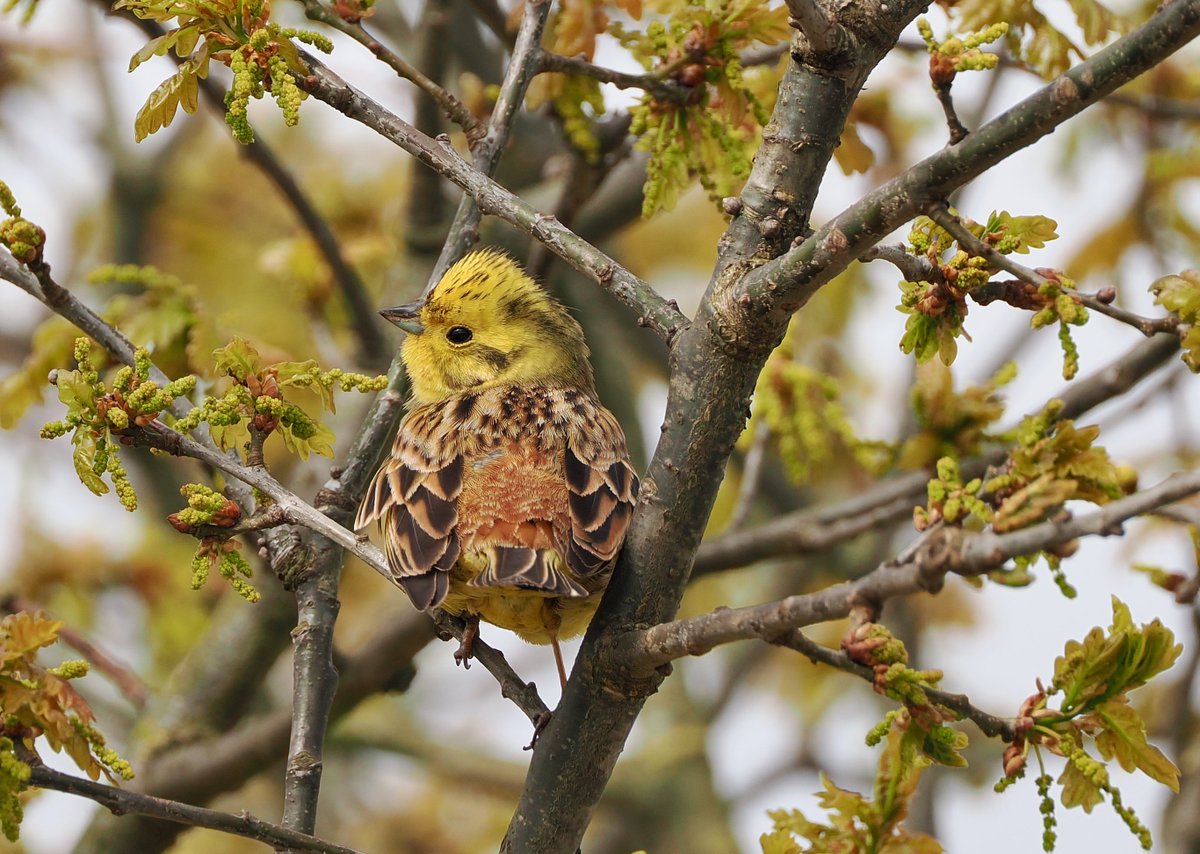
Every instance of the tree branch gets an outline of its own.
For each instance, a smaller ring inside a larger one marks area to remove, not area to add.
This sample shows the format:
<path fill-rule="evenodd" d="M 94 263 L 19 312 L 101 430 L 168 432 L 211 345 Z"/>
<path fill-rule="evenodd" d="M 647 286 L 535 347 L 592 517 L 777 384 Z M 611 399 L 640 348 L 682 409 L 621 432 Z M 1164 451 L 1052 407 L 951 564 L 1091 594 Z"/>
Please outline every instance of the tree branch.
<path fill-rule="evenodd" d="M 398 54 L 383 45 L 375 38 L 357 21 L 349 21 L 316 0 L 301 0 L 306 16 L 311 20 L 318 21 L 350 37 L 364 47 L 399 76 L 410 81 L 434 100 L 449 118 L 461 127 L 465 133 L 470 147 L 474 147 L 485 136 L 485 129 L 457 97 L 409 63 Z"/>
<path fill-rule="evenodd" d="M 824 664 L 858 677 L 874 684 L 875 674 L 872 668 L 854 661 L 843 651 L 830 649 L 813 641 L 798 630 L 793 630 L 770 642 L 800 652 L 815 664 Z M 988 737 L 999 737 L 1008 743 L 1013 740 L 1015 720 L 991 715 L 972 705 L 965 694 L 953 694 L 936 688 L 922 687 L 923 691 L 933 703 L 945 707 L 970 720 Z"/>
<path fill-rule="evenodd" d="M 21 758 L 32 766 L 29 785 L 89 798 L 106 807 L 116 815 L 139 815 L 222 832 L 255 840 L 283 849 L 323 852 L 327 854 L 361 854 L 353 849 L 327 842 L 308 834 L 301 833 L 263 821 L 244 811 L 235 815 L 127 790 L 62 773 L 43 765 L 33 751 L 20 751 Z"/>
<path fill-rule="evenodd" d="M 502 697 L 511 700 L 536 726 L 551 712 L 539 695 L 534 683 L 525 681 L 510 667 L 504 653 L 476 638 L 473 642 L 473 659 L 479 661 L 493 676 L 500 685 Z M 464 629 L 464 621 L 439 610 L 433 614 L 434 623 L 440 631 L 448 634 L 461 641 Z"/>
<path fill-rule="evenodd" d="M 843 62 L 847 53 L 853 49 L 854 39 L 846 29 L 837 22 L 836 17 L 817 0 L 785 0 L 789 13 L 789 25 L 801 33 L 810 47 L 814 58 L 819 57 L 822 65 L 833 65 Z"/>
<path fill-rule="evenodd" d="M 1048 278 L 1035 270 L 1019 263 L 971 233 L 959 219 L 952 214 L 944 202 L 930 203 L 926 210 L 927 214 L 956 240 L 960 246 L 972 254 L 987 259 L 992 266 L 1010 273 L 1022 281 L 1039 287 L 1051 283 Z M 1148 337 L 1160 333 L 1179 335 L 1179 319 L 1169 315 L 1159 318 L 1147 318 L 1117 307 L 1092 295 L 1071 291 L 1072 296 L 1079 302 L 1089 308 L 1131 326 Z"/>
<path fill-rule="evenodd" d="M 558 72 L 582 76 L 613 85 L 619 89 L 640 89 L 659 101 L 684 105 L 696 103 L 703 91 L 703 87 L 687 87 L 653 73 L 634 74 L 623 72 L 597 65 L 581 57 L 570 57 L 543 50 L 538 52 L 538 69 L 543 72 Z"/>
<path fill-rule="evenodd" d="M 576 849 L 636 717 L 667 671 L 634 672 L 616 652 L 614 643 L 630 629 L 669 620 L 676 612 L 729 455 L 745 423 L 749 397 L 768 354 L 783 334 L 789 315 L 781 314 L 743 336 L 718 321 L 727 312 L 753 311 L 752 307 L 739 305 L 731 284 L 763 259 L 784 250 L 807 226 L 818 187 L 853 103 L 871 70 L 890 49 L 899 33 L 924 7 L 915 0 L 843 4 L 839 23 L 854 35 L 859 47 L 846 67 L 830 71 L 801 55 L 787 65 L 772 115 L 732 222 L 719 244 L 720 257 L 695 319 L 673 340 L 667 410 L 658 447 L 643 478 L 640 496 L 616 570 L 588 632 L 556 713 L 539 740 L 520 802 L 501 847 L 502 852 L 569 854 Z M 769 305 L 775 295 L 759 296 Z"/>
<path fill-rule="evenodd" d="M 693 577 L 747 565 L 768 558 L 808 554 L 830 548 L 875 527 L 897 521 L 907 515 L 924 494 L 929 477 L 928 471 L 918 471 L 891 478 L 860 494 L 824 507 L 810 508 L 787 514 L 755 527 L 724 533 L 700 545 L 692 570 Z M 1059 417 L 1073 419 L 1132 388 L 1136 383 L 1170 360 L 1179 349 L 1179 341 L 1169 336 L 1139 343 L 1106 366 L 1085 378 L 1074 381 L 1055 396 L 1065 403 Z M 964 478 L 982 475 L 987 466 L 1000 463 L 1006 452 L 1000 448 L 961 462 Z"/>
<path fill-rule="evenodd" d="M 1061 520 L 1053 520 L 1008 533 L 975 533 L 947 527 L 927 539 L 910 559 L 902 563 L 885 562 L 864 577 L 821 590 L 751 607 L 718 610 L 712 613 L 633 631 L 616 640 L 616 653 L 633 671 L 645 674 L 680 657 L 702 655 L 721 644 L 753 638 L 772 641 L 790 630 L 847 616 L 855 605 L 869 604 L 875 608 L 891 598 L 921 591 L 938 592 L 947 573 L 978 575 L 1002 566 L 1007 559 L 1052 548 L 1083 536 L 1121 534 L 1124 521 L 1200 492 L 1200 472 L 1174 474 L 1156 486 L 1112 502 L 1090 513 Z"/>
<path fill-rule="evenodd" d="M 545 215 L 462 160 L 447 142 L 435 142 L 343 81 L 315 59 L 305 56 L 314 73 L 300 81 L 302 88 L 347 116 L 371 128 L 450 180 L 471 195 L 482 212 L 495 215 L 535 237 L 574 268 L 596 282 L 638 313 L 645 323 L 669 343 L 687 324 L 687 320 L 674 305 L 663 298 L 644 282 L 550 216 Z M 541 8 L 532 4 L 526 8 Z"/>
<path fill-rule="evenodd" d="M 803 305 L 821 287 L 883 237 L 915 216 L 929 201 L 942 199 L 980 174 L 1054 130 L 1059 125 L 1157 64 L 1200 34 L 1200 0 L 1168 0 L 1142 26 L 1087 59 L 1000 116 L 977 129 L 961 143 L 943 149 L 872 192 L 833 219 L 797 247 L 748 274 L 738 283 L 729 305 L 742 308 L 730 318 L 718 317 L 719 322 L 752 336 L 760 324 L 789 315 Z M 763 299 L 769 293 L 778 298 Z"/>

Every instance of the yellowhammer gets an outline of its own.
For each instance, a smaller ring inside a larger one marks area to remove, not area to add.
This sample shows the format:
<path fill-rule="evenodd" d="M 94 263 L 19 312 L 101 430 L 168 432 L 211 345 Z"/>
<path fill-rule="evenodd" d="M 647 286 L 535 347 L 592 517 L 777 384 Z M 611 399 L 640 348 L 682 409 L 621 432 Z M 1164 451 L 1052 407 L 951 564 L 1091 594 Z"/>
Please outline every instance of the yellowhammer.
<path fill-rule="evenodd" d="M 580 325 L 508 256 L 488 250 L 474 252 L 452 266 L 424 300 L 380 312 L 407 333 L 401 355 L 412 384 L 411 407 L 400 425 L 390 456 L 376 475 L 357 514 L 356 530 L 378 519 L 391 572 L 419 609 L 440 608 L 468 619 L 468 632 L 457 658 L 467 659 L 479 619 L 511 630 L 530 643 L 552 645 L 562 682 L 566 677 L 558 640 L 581 634 L 595 611 L 621 546 L 637 494 L 638 479 L 627 458 L 626 439 L 616 419 L 597 399 L 586 345 Z"/>

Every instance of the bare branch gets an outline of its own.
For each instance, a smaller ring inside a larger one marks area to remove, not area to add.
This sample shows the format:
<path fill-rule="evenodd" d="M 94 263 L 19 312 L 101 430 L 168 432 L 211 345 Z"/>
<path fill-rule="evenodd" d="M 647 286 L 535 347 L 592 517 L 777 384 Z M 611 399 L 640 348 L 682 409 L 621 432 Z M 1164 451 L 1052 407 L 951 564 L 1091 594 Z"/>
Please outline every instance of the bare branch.
<path fill-rule="evenodd" d="M 676 307 L 615 261 L 551 217 L 539 211 L 462 160 L 447 142 L 435 142 L 343 81 L 316 60 L 306 57 L 314 73 L 300 81 L 302 88 L 347 116 L 370 127 L 455 183 L 473 197 L 482 212 L 495 215 L 535 237 L 575 269 L 592 279 L 636 311 L 648 326 L 669 342 L 687 325 L 687 320 Z"/>
<path fill-rule="evenodd" d="M 472 149 L 484 137 L 485 129 L 464 104 L 454 95 L 369 34 L 360 22 L 347 20 L 317 0 L 301 0 L 308 18 L 322 23 L 345 34 L 363 46 L 402 78 L 407 79 L 432 98 L 440 106 L 447 116 L 462 128 Z"/>
<path fill-rule="evenodd" d="M 797 595 L 756 606 L 720 610 L 704 615 L 661 624 L 648 629 L 629 632 L 616 640 L 617 655 L 637 672 L 647 673 L 677 658 L 705 654 L 718 645 L 757 637 L 771 642 L 790 630 L 847 616 L 854 606 L 869 603 L 876 607 L 889 599 L 921 591 L 938 592 L 947 573 L 978 575 L 1000 567 L 1013 556 L 1033 554 L 1084 536 L 1121 534 L 1124 521 L 1200 492 L 1200 472 L 1176 473 L 1156 486 L 1105 505 L 1092 512 L 1063 520 L 1053 520 L 1009 533 L 974 533 L 947 527 L 928 539 L 910 560 L 901 564 L 885 563 L 858 580 L 838 584 L 810 594 Z"/>
<path fill-rule="evenodd" d="M 868 262 L 874 260 L 884 260 L 896 267 L 900 272 L 906 281 L 928 281 L 936 277 L 940 279 L 940 273 L 926 258 L 914 255 L 906 251 L 902 245 L 889 245 L 879 244 L 872 247 L 857 259 L 861 262 Z"/>
<path fill-rule="evenodd" d="M 965 139 L 969 131 L 959 118 L 953 99 L 952 85 L 956 72 L 951 60 L 935 52 L 930 59 L 929 75 L 934 90 L 945 117 L 949 133 L 949 144 L 954 145 Z"/>
<path fill-rule="evenodd" d="M 965 249 L 974 255 L 986 258 L 992 266 L 1010 273 L 1022 281 L 1039 287 L 1051 282 L 1048 278 L 1036 270 L 1022 265 L 971 233 L 959 219 L 951 213 L 945 203 L 938 202 L 927 206 L 927 213 L 937 224 L 943 228 Z M 1093 295 L 1076 292 L 1070 294 L 1079 302 L 1089 308 L 1133 327 L 1148 337 L 1160 333 L 1179 334 L 1179 320 L 1170 315 L 1159 318 L 1147 318 L 1117 307 Z"/>
<path fill-rule="evenodd" d="M 500 685 L 502 697 L 510 700 L 536 725 L 549 713 L 549 709 L 539 696 L 535 684 L 525 682 L 511 667 L 501 651 L 476 638 L 473 642 L 473 658 L 481 663 L 493 676 Z M 463 620 L 438 610 L 432 617 L 439 630 L 461 640 L 464 628 Z"/>
<path fill-rule="evenodd" d="M 703 87 L 686 87 L 655 73 L 635 74 L 623 72 L 597 65 L 581 57 L 569 57 L 543 50 L 538 53 L 538 69 L 543 72 L 562 72 L 586 77 L 614 85 L 620 89 L 639 89 L 653 96 L 656 100 L 684 105 L 696 103 L 703 91 Z"/>
<path fill-rule="evenodd" d="M 259 841 L 281 849 L 323 852 L 327 854 L 361 854 L 356 850 L 324 841 L 318 838 L 263 821 L 244 811 L 235 815 L 114 787 L 60 772 L 43 765 L 32 751 L 21 750 L 18 755 L 32 767 L 29 785 L 89 798 L 106 807 L 116 815 L 134 814 L 214 830 Z"/>
<path fill-rule="evenodd" d="M 1015 720 L 992 715 L 981 710 L 971 704 L 968 697 L 962 694 L 954 694 L 935 688 L 923 687 L 922 690 L 932 702 L 956 712 L 963 718 L 971 720 L 987 737 L 998 737 L 1007 742 L 1013 740 Z M 797 629 L 773 640 L 773 644 L 790 648 L 804 655 L 815 664 L 825 664 L 873 683 L 875 678 L 872 668 L 854 661 L 845 652 L 828 648 L 813 641 Z"/>

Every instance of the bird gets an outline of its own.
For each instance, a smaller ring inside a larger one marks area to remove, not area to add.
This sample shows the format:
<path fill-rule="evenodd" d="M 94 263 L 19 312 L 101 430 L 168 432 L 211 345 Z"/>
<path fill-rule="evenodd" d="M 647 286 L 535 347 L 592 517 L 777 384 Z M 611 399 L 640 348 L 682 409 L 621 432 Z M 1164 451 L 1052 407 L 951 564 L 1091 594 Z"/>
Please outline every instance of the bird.
<path fill-rule="evenodd" d="M 640 486 L 621 426 L 597 396 L 588 350 L 580 324 L 508 255 L 490 248 L 472 252 L 451 266 L 424 298 L 379 313 L 406 333 L 400 352 L 411 386 L 410 402 L 389 454 L 367 489 L 354 522 L 356 531 L 378 522 L 391 575 L 419 610 L 440 609 L 465 619 L 467 627 L 455 660 L 468 667 L 480 620 L 510 630 L 529 643 L 552 645 L 561 685 L 567 678 L 559 641 L 582 634 L 594 614 L 625 538 Z"/>

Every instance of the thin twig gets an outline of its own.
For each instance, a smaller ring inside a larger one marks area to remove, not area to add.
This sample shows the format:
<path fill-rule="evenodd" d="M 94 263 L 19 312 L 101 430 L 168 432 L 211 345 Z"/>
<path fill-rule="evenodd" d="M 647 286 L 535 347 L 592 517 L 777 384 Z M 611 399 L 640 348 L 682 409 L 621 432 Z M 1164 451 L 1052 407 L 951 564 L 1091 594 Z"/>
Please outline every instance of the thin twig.
<path fill-rule="evenodd" d="M 1047 277 L 1035 270 L 1018 263 L 972 233 L 949 209 L 944 203 L 933 203 L 927 207 L 927 214 L 956 240 L 960 246 L 972 254 L 987 259 L 992 266 L 1010 273 L 1022 281 L 1038 287 L 1051 283 Z M 1112 305 L 1107 301 L 1096 296 L 1072 291 L 1071 296 L 1087 307 L 1133 327 L 1148 337 L 1161 333 L 1179 334 L 1179 323 L 1176 317 L 1147 318 Z"/>
<path fill-rule="evenodd" d="M 20 750 L 19 757 L 32 767 L 29 785 L 89 798 L 107 808 L 116 815 L 135 814 L 218 831 L 255 840 L 283 849 L 323 852 L 327 854 L 361 854 L 354 849 L 338 845 L 261 820 L 244 811 L 236 815 L 122 789 L 60 772 L 43 765 L 32 751 Z"/>
<path fill-rule="evenodd" d="M 569 57 L 540 49 L 538 53 L 538 67 L 541 72 L 560 72 L 582 76 L 613 85 L 619 89 L 639 89 L 651 95 L 658 101 L 681 104 L 693 104 L 703 94 L 703 87 L 686 87 L 656 74 L 633 74 L 597 65 L 582 57 Z"/>
<path fill-rule="evenodd" d="M 472 657 L 483 665 L 501 686 L 501 695 L 515 704 L 535 725 L 549 713 L 549 708 L 540 697 L 534 683 L 524 681 L 511 667 L 501 651 L 476 638 L 472 646 Z M 432 617 L 439 630 L 461 641 L 464 629 L 463 620 L 438 610 Z"/>
<path fill-rule="evenodd" d="M 307 18 L 323 23 L 355 40 L 401 77 L 410 81 L 439 104 L 447 116 L 462 128 L 472 149 L 484 137 L 485 129 L 457 97 L 409 63 L 397 53 L 386 47 L 373 36 L 357 21 L 349 21 L 316 0 L 301 0 Z"/>
<path fill-rule="evenodd" d="M 941 278 L 940 273 L 925 257 L 914 255 L 906 251 L 902 245 L 896 244 L 878 244 L 859 257 L 859 262 L 868 262 L 874 260 L 882 260 L 890 263 L 898 269 L 907 281 L 917 282 L 922 281 L 934 281 L 934 277 Z"/>
<path fill-rule="evenodd" d="M 843 651 L 831 649 L 813 641 L 797 629 L 771 640 L 772 644 L 792 649 L 804 655 L 815 664 L 825 664 L 873 683 L 876 677 L 872 668 L 854 661 Z M 942 706 L 975 723 L 986 736 L 999 737 L 1008 743 L 1014 736 L 1014 719 L 995 716 L 981 710 L 971 704 L 968 697 L 962 694 L 953 694 L 936 688 L 922 687 L 923 691 L 934 704 Z"/>
<path fill-rule="evenodd" d="M 969 132 L 959 117 L 953 100 L 952 89 L 952 84 L 955 74 L 953 70 L 946 70 L 938 65 L 939 61 L 950 61 L 935 53 L 931 59 L 930 74 L 932 85 L 945 117 L 949 133 L 949 144 L 954 145 L 960 142 L 968 136 Z"/>

